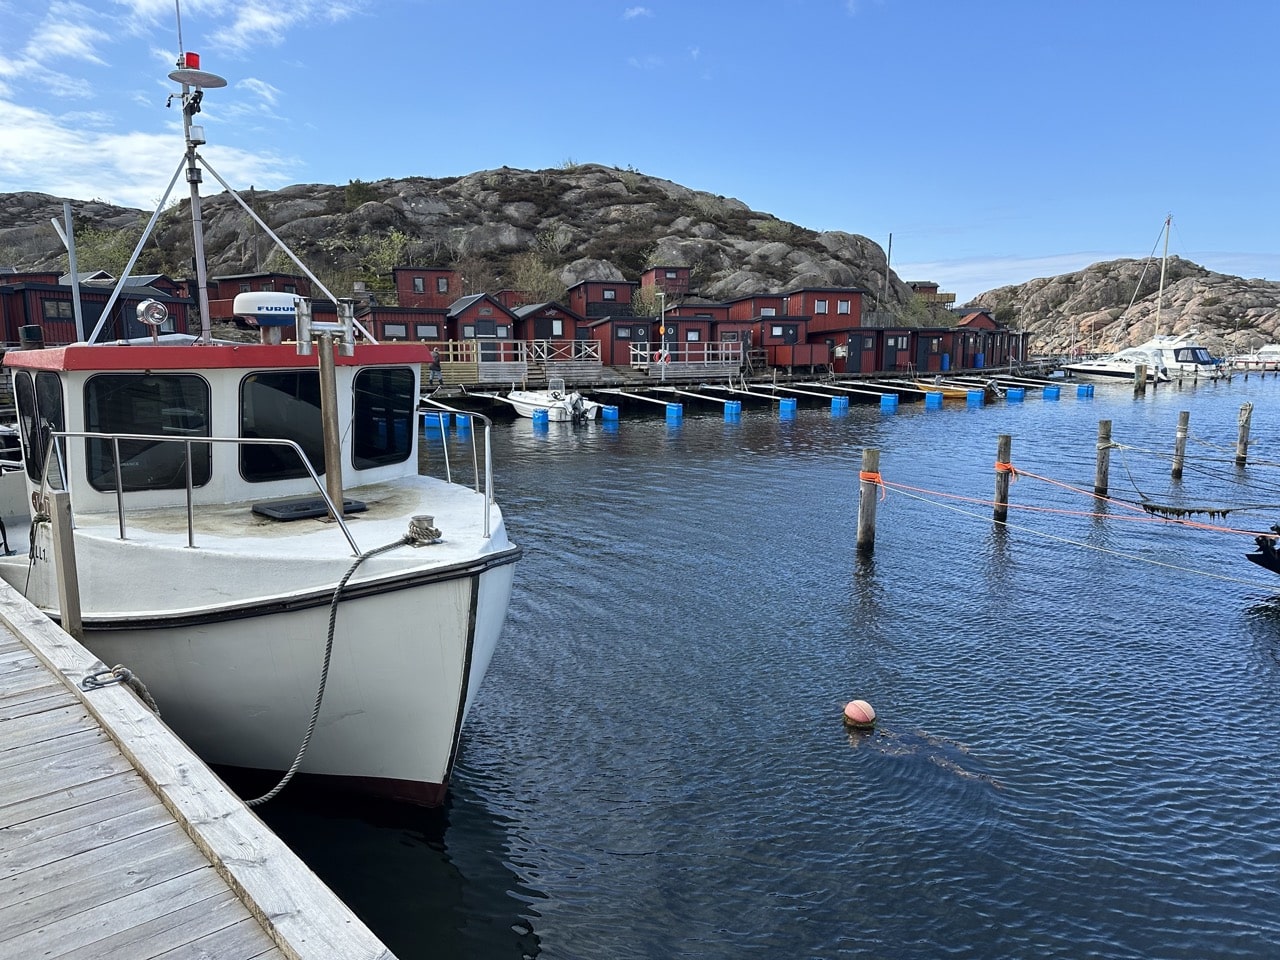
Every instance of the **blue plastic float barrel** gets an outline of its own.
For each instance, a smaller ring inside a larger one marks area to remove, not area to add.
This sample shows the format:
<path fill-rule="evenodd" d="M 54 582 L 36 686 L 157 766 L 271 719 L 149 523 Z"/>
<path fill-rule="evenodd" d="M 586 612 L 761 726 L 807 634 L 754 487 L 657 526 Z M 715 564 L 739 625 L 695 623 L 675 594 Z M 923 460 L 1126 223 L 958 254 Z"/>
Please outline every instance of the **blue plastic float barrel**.
<path fill-rule="evenodd" d="M 943 405 L 944 395 L 940 392 L 927 392 L 925 398 L 925 409 L 942 409 Z"/>
<path fill-rule="evenodd" d="M 797 400 L 794 398 L 781 398 L 779 405 L 779 415 L 781 419 L 792 419 L 795 417 L 797 408 Z"/>
<path fill-rule="evenodd" d="M 677 423 L 681 422 L 683 415 L 683 409 L 682 404 L 676 403 L 666 403 L 666 421 L 669 423 Z"/>
<path fill-rule="evenodd" d="M 535 428 L 544 428 L 548 426 L 549 422 L 549 413 L 547 409 L 535 409 L 532 414 L 532 423 Z"/>
<path fill-rule="evenodd" d="M 424 432 L 440 433 L 450 425 L 450 414 L 445 411 L 429 411 L 423 414 L 423 426 Z"/>
<path fill-rule="evenodd" d="M 1094 384 L 1077 384 L 1077 398 L 1091 398 L 1094 394 Z"/>
<path fill-rule="evenodd" d="M 618 421 L 619 417 L 619 407 L 612 405 L 604 405 L 601 409 L 601 416 L 603 421 L 614 422 Z"/>
<path fill-rule="evenodd" d="M 985 402 L 985 391 L 981 389 L 969 389 L 967 393 L 966 401 L 968 406 L 984 406 Z"/>
<path fill-rule="evenodd" d="M 471 416 L 463 414 L 457 414 L 455 418 L 455 424 L 459 435 L 470 435 L 472 427 L 472 420 Z"/>
<path fill-rule="evenodd" d="M 1011 403 L 1022 402 L 1025 398 L 1025 388 L 1017 387 L 1009 387 L 1006 393 L 1006 400 Z"/>
<path fill-rule="evenodd" d="M 831 412 L 836 415 L 847 413 L 849 408 L 849 398 L 846 396 L 833 396 L 831 399 Z"/>
<path fill-rule="evenodd" d="M 898 408 L 899 398 L 897 394 L 892 394 L 886 393 L 881 395 L 880 400 L 880 407 L 883 412 L 896 412 Z"/>
<path fill-rule="evenodd" d="M 724 417 L 725 421 L 736 421 L 740 419 L 741 415 L 741 401 L 725 401 L 724 406 Z"/>
<path fill-rule="evenodd" d="M 1060 386 L 1056 385 L 1045 386 L 1043 390 L 1043 399 L 1057 401 L 1060 397 Z"/>

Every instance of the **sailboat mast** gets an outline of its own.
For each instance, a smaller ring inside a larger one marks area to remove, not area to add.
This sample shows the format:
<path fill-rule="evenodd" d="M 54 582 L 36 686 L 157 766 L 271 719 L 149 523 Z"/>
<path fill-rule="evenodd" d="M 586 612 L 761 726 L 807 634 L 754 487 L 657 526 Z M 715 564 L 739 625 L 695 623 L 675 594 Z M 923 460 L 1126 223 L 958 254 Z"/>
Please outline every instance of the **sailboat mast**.
<path fill-rule="evenodd" d="M 1165 281 L 1171 218 L 1171 214 L 1166 217 L 1164 225 L 1164 242 L 1159 283 L 1159 289 L 1157 302 L 1154 334 L 1159 337 L 1161 328 L 1161 311 Z"/>

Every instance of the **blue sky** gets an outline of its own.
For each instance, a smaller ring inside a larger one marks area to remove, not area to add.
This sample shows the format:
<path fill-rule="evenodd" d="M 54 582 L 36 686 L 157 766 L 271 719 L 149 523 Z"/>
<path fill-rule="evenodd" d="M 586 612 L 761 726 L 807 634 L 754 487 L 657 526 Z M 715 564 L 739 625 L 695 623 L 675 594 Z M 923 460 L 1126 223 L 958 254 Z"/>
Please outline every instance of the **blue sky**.
<path fill-rule="evenodd" d="M 230 84 L 204 97 L 205 156 L 233 186 L 272 189 L 293 183 L 451 176 L 504 166 L 534 169 L 597 161 L 724 195 L 803 226 L 862 234 L 892 249 L 892 265 L 905 280 L 935 280 L 964 300 L 991 287 L 1079 269 L 1096 261 L 1151 254 L 1167 213 L 1175 218 L 1169 250 L 1225 273 L 1280 280 L 1276 37 L 1280 35 L 1280 4 L 1272 0 L 772 0 L 615 3 L 605 0 L 183 0 L 182 46 Z M 0 1 L 0 192 L 27 190 L 153 209 L 181 158 L 180 113 L 164 107 L 179 43 L 173 0 Z"/>

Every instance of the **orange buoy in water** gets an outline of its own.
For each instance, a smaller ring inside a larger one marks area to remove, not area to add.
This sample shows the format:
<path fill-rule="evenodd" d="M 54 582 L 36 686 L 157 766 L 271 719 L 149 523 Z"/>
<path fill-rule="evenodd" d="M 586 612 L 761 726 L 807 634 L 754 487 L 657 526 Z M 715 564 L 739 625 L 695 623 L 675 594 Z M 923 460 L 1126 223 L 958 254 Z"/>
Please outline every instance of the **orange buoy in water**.
<path fill-rule="evenodd" d="M 848 703 L 844 708 L 843 717 L 846 726 L 859 729 L 868 729 L 874 727 L 876 716 L 874 708 L 865 700 L 855 700 Z"/>

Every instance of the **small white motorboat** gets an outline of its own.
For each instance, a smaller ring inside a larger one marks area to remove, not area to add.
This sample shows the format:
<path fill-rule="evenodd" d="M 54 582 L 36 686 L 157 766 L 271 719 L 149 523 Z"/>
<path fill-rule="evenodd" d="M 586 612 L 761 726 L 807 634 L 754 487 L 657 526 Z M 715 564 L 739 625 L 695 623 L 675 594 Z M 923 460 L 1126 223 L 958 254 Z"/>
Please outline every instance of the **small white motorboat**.
<path fill-rule="evenodd" d="M 565 422 L 579 422 L 595 419 L 600 415 L 601 405 L 582 396 L 579 392 L 567 390 L 563 378 L 549 378 L 547 390 L 511 390 L 503 399 L 511 405 L 520 416 L 534 418 L 536 410 L 546 411 L 548 421 Z"/>

